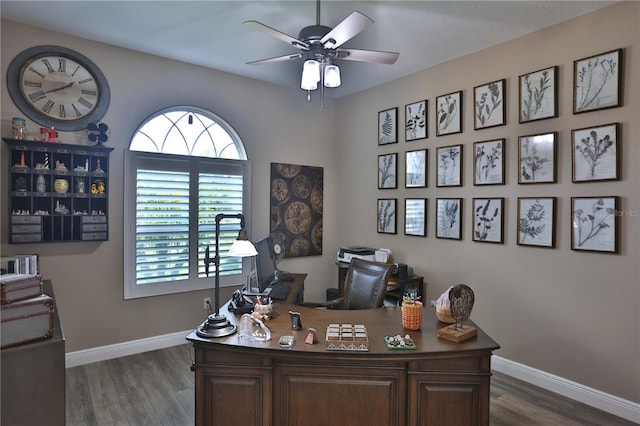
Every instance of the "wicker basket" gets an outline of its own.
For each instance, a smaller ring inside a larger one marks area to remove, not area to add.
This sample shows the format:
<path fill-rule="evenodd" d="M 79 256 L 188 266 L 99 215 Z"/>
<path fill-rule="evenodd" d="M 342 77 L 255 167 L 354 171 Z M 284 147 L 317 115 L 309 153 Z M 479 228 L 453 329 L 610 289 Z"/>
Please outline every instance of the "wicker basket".
<path fill-rule="evenodd" d="M 455 323 L 455 321 L 451 315 L 451 311 L 449 306 L 444 306 L 436 305 L 436 316 L 438 320 L 442 322 L 451 324 Z"/>
<path fill-rule="evenodd" d="M 401 307 L 402 313 L 402 324 L 405 329 L 412 330 L 420 330 L 422 323 L 422 319 L 423 303 L 418 301 L 407 303 L 403 302 Z"/>

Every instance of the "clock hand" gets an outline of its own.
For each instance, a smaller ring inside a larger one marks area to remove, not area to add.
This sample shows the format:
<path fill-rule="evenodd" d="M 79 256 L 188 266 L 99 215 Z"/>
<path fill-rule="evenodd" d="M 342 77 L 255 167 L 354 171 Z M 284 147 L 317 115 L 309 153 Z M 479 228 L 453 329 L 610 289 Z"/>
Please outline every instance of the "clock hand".
<path fill-rule="evenodd" d="M 62 90 L 73 86 L 74 82 L 71 82 L 66 85 L 53 89 L 44 92 L 44 93 L 48 93 Z"/>

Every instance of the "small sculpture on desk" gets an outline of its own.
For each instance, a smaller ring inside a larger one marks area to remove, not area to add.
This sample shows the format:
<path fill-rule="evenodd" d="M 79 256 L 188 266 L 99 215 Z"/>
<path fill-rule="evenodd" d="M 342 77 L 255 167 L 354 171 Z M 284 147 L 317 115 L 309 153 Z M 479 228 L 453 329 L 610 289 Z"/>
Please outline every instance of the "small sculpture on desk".
<path fill-rule="evenodd" d="M 291 329 L 294 330 L 302 330 L 303 328 L 301 321 L 301 315 L 299 312 L 289 311 L 289 313 L 291 317 Z"/>
<path fill-rule="evenodd" d="M 463 322 L 469 319 L 474 303 L 474 293 L 471 288 L 463 284 L 458 284 L 451 289 L 449 295 L 451 314 L 454 320 L 456 321 L 453 326 L 457 331 L 458 326 L 463 329 Z"/>
<path fill-rule="evenodd" d="M 474 303 L 475 299 L 473 290 L 465 284 L 459 284 L 450 288 L 448 295 L 451 315 L 454 321 L 452 325 L 439 329 L 437 333 L 439 337 L 455 342 L 462 342 L 477 335 L 477 328 L 472 326 L 465 326 L 463 322 L 469 319 Z"/>

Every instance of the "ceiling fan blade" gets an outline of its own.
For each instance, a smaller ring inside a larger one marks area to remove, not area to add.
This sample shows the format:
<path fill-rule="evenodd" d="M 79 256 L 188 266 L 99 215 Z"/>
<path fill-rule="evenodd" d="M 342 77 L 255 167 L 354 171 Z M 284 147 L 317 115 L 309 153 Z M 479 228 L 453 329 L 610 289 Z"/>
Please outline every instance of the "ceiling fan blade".
<path fill-rule="evenodd" d="M 257 21 L 252 20 L 243 22 L 243 24 L 247 26 L 264 32 L 288 44 L 292 45 L 297 48 L 303 50 L 309 50 L 309 45 L 304 42 L 268 26 Z"/>
<path fill-rule="evenodd" d="M 302 53 L 298 53 L 296 54 L 285 55 L 281 56 L 275 57 L 259 60 L 249 62 L 246 64 L 259 64 L 272 63 L 285 61 L 290 60 L 294 60 L 302 58 Z"/>
<path fill-rule="evenodd" d="M 321 43 L 327 48 L 333 49 L 340 46 L 362 31 L 368 26 L 374 23 L 374 21 L 365 15 L 357 11 L 354 11 L 321 39 Z"/>
<path fill-rule="evenodd" d="M 363 62 L 387 64 L 394 64 L 397 60 L 400 54 L 396 52 L 377 51 L 357 49 L 337 49 L 337 59 Z"/>

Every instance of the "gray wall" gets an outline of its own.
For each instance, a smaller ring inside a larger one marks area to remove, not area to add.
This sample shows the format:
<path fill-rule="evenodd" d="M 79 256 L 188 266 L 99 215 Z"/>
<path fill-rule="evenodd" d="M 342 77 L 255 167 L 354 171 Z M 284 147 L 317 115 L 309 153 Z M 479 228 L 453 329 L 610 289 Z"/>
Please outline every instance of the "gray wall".
<path fill-rule="evenodd" d="M 339 166 L 342 195 L 338 204 L 342 243 L 391 248 L 397 260 L 412 266 L 428 283 L 428 300 L 436 299 L 450 284 L 465 283 L 473 288 L 477 297 L 471 317 L 501 345 L 498 355 L 634 401 L 640 401 L 640 303 L 639 244 L 640 207 L 638 127 L 639 109 L 639 2 L 623 3 L 449 62 L 344 99 L 339 105 Z M 572 61 L 618 48 L 625 48 L 624 107 L 576 115 L 572 113 Z M 570 130 L 614 122 L 621 122 L 622 181 L 572 184 Z M 620 217 L 620 255 L 571 251 L 570 246 L 570 208 L 572 196 L 599 196 L 619 195 L 624 216 Z M 554 65 L 559 65 L 559 118 L 518 124 L 518 76 Z M 518 136 L 558 131 L 558 184 L 518 185 L 517 149 Z M 517 198 L 528 196 L 557 196 L 557 249 L 518 246 L 516 231 Z M 427 98 L 429 102 L 429 138 L 406 143 L 401 127 L 398 144 L 377 147 L 377 112 L 398 106 L 400 122 L 404 119 L 404 105 Z M 507 126 L 473 131 L 473 87 L 502 78 L 507 78 Z M 472 242 L 471 201 L 472 197 L 505 197 L 505 244 L 498 245 Z M 506 137 L 506 186 L 473 186 L 473 142 Z M 464 90 L 463 134 L 435 137 L 435 97 L 459 90 Z M 463 197 L 463 241 L 435 239 L 435 198 Z M 436 147 L 464 144 L 463 188 L 436 188 Z M 429 187 L 425 189 L 404 189 L 404 152 L 423 148 L 429 148 Z M 428 197 L 428 234 L 426 238 L 403 236 L 404 197 Z M 375 220 L 376 198 L 397 198 L 399 207 L 398 236 L 376 234 Z M 399 152 L 399 190 L 377 190 L 377 155 Z"/>
<path fill-rule="evenodd" d="M 108 78 L 113 95 L 105 120 L 111 127 L 112 162 L 110 206 L 110 238 L 109 242 L 8 246 L 6 211 L 0 211 L 2 254 L 40 252 L 43 272 L 56 285 L 56 301 L 64 327 L 69 352 L 194 328 L 203 318 L 201 297 L 210 296 L 208 291 L 124 301 L 122 284 L 123 182 L 121 172 L 123 153 L 136 126 L 153 112 L 169 105 L 196 104 L 220 114 L 241 134 L 253 164 L 252 237 L 268 234 L 269 162 L 286 162 L 325 167 L 324 256 L 282 262 L 283 269 L 308 273 L 305 298 L 319 301 L 336 280 L 335 249 L 346 244 L 392 248 L 396 260 L 409 264 L 428 281 L 427 299 L 434 299 L 451 284 L 466 283 L 477 292 L 472 318 L 503 347 L 496 354 L 635 402 L 640 402 L 640 334 L 639 207 L 638 88 L 639 3 L 623 3 L 332 103 L 329 99 L 323 110 L 305 102 L 302 92 L 71 37 L 3 20 L 1 31 L 2 81 L 11 58 L 26 48 L 38 44 L 59 44 L 82 52 L 98 64 Z M 624 107 L 574 116 L 571 110 L 572 60 L 621 47 L 626 48 Z M 581 195 L 620 195 L 623 209 L 637 214 L 621 218 L 621 254 L 612 255 L 570 251 L 569 197 Z M 622 182 L 571 184 L 570 129 L 620 121 L 622 130 Z M 553 65 L 560 65 L 560 116 L 556 119 L 519 125 L 517 117 L 517 76 Z M 524 187 L 517 184 L 517 136 L 548 131 L 559 131 L 559 183 Z M 551 250 L 516 246 L 515 220 L 517 196 L 558 196 L 557 249 Z M 404 104 L 429 98 L 429 139 L 405 144 L 401 131 L 400 144 L 377 147 L 377 112 L 397 105 L 402 123 Z M 376 233 L 375 214 L 376 198 L 398 198 L 401 207 L 405 197 L 428 197 L 428 238 L 403 236 L 403 220 L 398 220 L 398 236 Z M 398 190 L 377 191 L 377 155 L 398 151 L 401 176 L 405 150 L 430 148 L 429 188 L 407 190 L 401 177 Z M 473 187 L 470 157 L 472 142 L 505 137 L 507 141 L 507 177 L 505 187 Z M 470 241 L 470 198 L 499 196 L 506 197 L 505 245 L 474 243 Z M 507 126 L 474 132 L 471 110 L 474 86 L 502 78 L 507 78 Z M 464 134 L 436 138 L 433 126 L 435 96 L 464 89 Z M 465 182 L 463 188 L 435 188 L 435 146 L 465 144 Z M 456 242 L 434 238 L 435 197 L 464 197 L 464 240 Z M 2 84 L 2 136 L 8 136 L 11 116 L 20 115 Z M 65 142 L 84 143 L 83 132 L 62 134 Z M 0 187 L 6 187 L 6 174 L 0 174 Z M 6 206 L 7 192 L 2 190 L 2 204 Z"/>
<path fill-rule="evenodd" d="M 212 297 L 210 290 L 123 301 L 123 158 L 133 133 L 139 124 L 156 110 L 175 105 L 196 105 L 217 113 L 236 129 L 243 141 L 252 164 L 251 237 L 257 239 L 269 234 L 269 179 L 271 161 L 324 167 L 324 187 L 324 256 L 282 261 L 280 265 L 284 270 L 308 273 L 306 297 L 310 300 L 324 300 L 324 289 L 336 284 L 335 257 L 338 227 L 335 220 L 336 166 L 335 108 L 331 99 L 326 99 L 325 109 L 320 112 L 318 100 L 307 104 L 304 92 L 284 88 L 229 74 L 118 48 L 2 20 L 2 82 L 6 81 L 6 68 L 16 54 L 33 45 L 52 44 L 68 47 L 85 54 L 99 66 L 109 81 L 111 92 L 111 103 L 103 121 L 110 126 L 111 135 L 107 145 L 113 148 L 110 165 L 109 215 L 110 238 L 108 242 L 25 245 L 8 245 L 6 211 L 2 211 L 2 254 L 40 253 L 43 275 L 54 282 L 57 305 L 67 338 L 66 350 L 69 352 L 193 329 L 205 318 L 207 312 L 202 307 L 202 297 Z M 3 82 L 2 87 L 2 136 L 9 137 L 11 116 L 23 116 L 12 102 Z M 61 132 L 61 139 L 68 143 L 86 143 L 86 132 Z M 32 135 L 40 129 L 35 123 L 29 121 L 28 130 Z M 223 289 L 222 298 L 227 301 L 233 289 Z M 2 205 L 7 206 L 7 191 L 2 190 Z M 6 187 L 6 175 L 2 173 L 0 186 Z M 7 152 L 6 144 L 2 143 L 3 155 Z"/>

